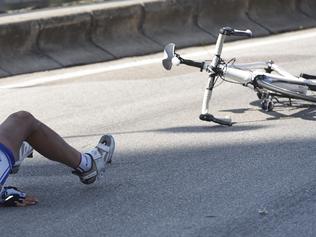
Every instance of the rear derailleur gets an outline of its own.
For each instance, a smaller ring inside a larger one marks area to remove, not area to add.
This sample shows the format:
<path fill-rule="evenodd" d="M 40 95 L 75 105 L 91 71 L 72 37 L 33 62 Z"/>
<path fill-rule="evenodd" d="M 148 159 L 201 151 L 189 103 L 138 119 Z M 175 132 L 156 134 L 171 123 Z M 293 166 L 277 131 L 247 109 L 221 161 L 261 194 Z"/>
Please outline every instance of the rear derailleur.
<path fill-rule="evenodd" d="M 264 111 L 268 112 L 273 111 L 274 105 L 274 97 L 268 93 L 266 92 L 257 92 L 257 95 L 258 97 L 261 101 L 261 107 Z"/>

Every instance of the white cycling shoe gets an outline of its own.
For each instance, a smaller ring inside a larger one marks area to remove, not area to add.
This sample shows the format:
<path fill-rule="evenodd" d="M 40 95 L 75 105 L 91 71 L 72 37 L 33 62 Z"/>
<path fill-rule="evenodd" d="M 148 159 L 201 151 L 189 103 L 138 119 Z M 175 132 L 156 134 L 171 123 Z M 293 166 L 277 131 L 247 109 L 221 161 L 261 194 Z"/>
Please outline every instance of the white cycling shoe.
<path fill-rule="evenodd" d="M 72 173 L 78 176 L 79 176 L 81 182 L 85 184 L 91 184 L 95 182 L 98 176 L 103 176 L 105 172 L 106 166 L 106 164 L 112 163 L 112 159 L 115 148 L 115 141 L 112 135 L 107 134 L 101 137 L 96 147 L 84 153 L 88 155 L 92 158 L 92 166 L 90 170 L 85 172 L 73 171 Z"/>

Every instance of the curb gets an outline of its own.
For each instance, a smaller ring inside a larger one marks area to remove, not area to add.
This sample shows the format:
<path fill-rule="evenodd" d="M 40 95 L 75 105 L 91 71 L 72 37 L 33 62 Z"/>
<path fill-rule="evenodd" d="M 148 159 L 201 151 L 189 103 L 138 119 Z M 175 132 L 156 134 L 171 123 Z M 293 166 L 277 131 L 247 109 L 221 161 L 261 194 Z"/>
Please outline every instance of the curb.
<path fill-rule="evenodd" d="M 138 56 L 162 51 L 165 45 L 170 42 L 176 43 L 178 47 L 200 46 L 215 42 L 219 29 L 223 26 L 230 26 L 243 29 L 248 28 L 253 30 L 255 36 L 261 36 L 312 27 L 316 26 L 316 3 L 312 0 L 141 0 L 127 0 L 118 2 L 109 2 L 82 6 L 36 11 L 24 14 L 4 16 L 0 17 L 0 49 L 2 53 L 0 57 L 0 78 L 13 75 L 106 61 L 131 56 Z"/>

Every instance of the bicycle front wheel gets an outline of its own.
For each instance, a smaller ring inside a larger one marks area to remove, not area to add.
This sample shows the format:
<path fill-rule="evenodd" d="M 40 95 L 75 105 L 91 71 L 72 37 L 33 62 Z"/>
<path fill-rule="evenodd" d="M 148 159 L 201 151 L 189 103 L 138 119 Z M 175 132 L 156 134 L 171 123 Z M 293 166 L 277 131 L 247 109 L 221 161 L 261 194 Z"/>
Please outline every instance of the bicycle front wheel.
<path fill-rule="evenodd" d="M 294 88 L 299 88 L 303 85 L 293 83 L 281 82 L 283 83 L 278 82 L 274 82 L 270 80 L 263 76 L 259 76 L 261 77 L 256 78 L 256 83 L 258 87 L 263 89 L 281 95 L 279 96 L 290 98 L 303 100 L 316 103 L 316 96 L 315 92 L 309 89 L 308 86 L 304 86 L 305 88 L 304 90 L 298 89 L 297 90 Z"/>

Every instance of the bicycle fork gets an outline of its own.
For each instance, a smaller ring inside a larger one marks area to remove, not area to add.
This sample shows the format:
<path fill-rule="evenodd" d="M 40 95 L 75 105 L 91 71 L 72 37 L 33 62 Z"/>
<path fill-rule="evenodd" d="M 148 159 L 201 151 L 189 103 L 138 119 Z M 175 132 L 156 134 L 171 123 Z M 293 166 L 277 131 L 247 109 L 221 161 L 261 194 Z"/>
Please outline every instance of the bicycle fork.
<path fill-rule="evenodd" d="M 226 117 L 222 118 L 216 117 L 209 113 L 209 106 L 212 94 L 213 89 L 215 84 L 215 80 L 216 76 L 214 75 L 210 75 L 204 94 L 202 106 L 202 113 L 199 118 L 204 121 L 210 122 L 214 122 L 222 125 L 231 126 L 233 124 L 230 118 Z"/>
<path fill-rule="evenodd" d="M 209 78 L 207 86 L 204 93 L 202 108 L 202 115 L 204 114 L 208 114 L 209 110 L 209 104 L 212 96 L 212 92 L 215 84 L 215 76 L 211 75 Z"/>

